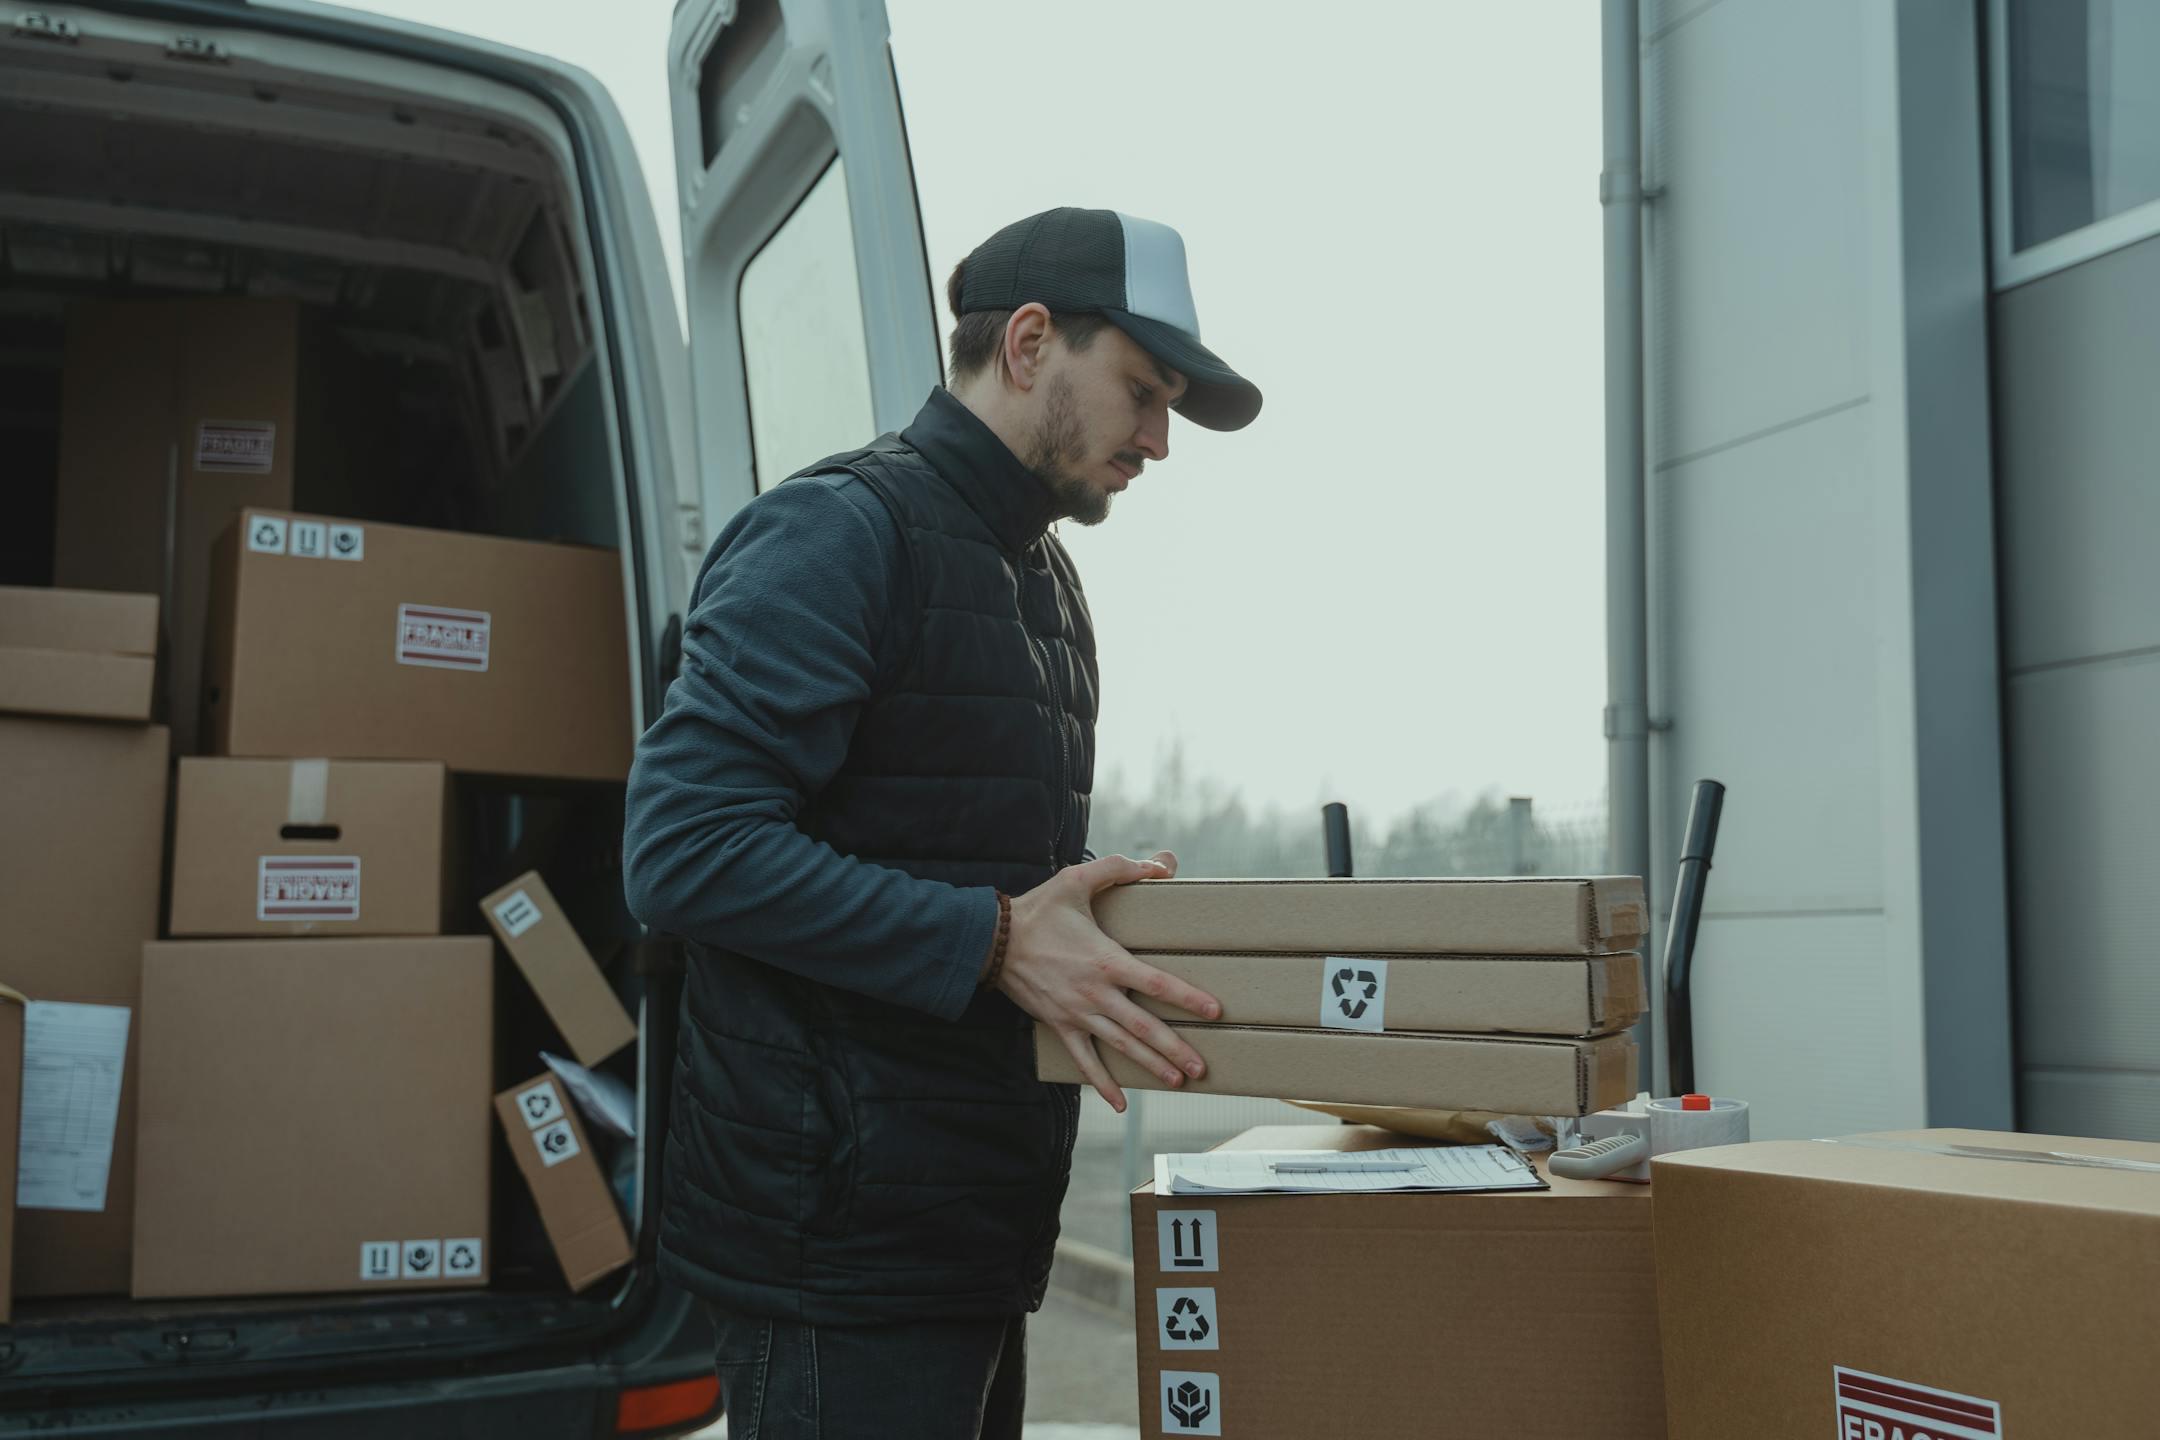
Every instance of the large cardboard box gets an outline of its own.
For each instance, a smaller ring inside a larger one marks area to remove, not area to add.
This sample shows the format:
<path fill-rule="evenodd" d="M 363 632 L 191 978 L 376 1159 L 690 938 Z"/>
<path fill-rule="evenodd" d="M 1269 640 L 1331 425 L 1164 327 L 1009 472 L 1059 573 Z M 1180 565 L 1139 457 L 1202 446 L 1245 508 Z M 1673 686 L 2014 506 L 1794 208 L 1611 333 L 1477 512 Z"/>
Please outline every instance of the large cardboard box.
<path fill-rule="evenodd" d="M 1179 1087 L 1185 1093 L 1494 1111 L 1506 1114 L 1578 1116 L 1621 1103 L 1636 1093 L 1636 1046 L 1626 1034 L 1587 1039 L 1360 1033 L 1330 1030 L 1175 1024 L 1171 1028 L 1205 1060 L 1208 1074 Z M 1084 1079 L 1056 1033 L 1040 1024 L 1034 1035 L 1039 1079 L 1077 1084 Z M 1106 1045 L 1096 1047 L 1113 1079 L 1127 1089 L 1164 1090 L 1163 1081 Z"/>
<path fill-rule="evenodd" d="M 1514 1033 L 1559 1036 L 1590 1036 L 1626 1030 L 1642 1017 L 1646 1004 L 1642 959 L 1634 954 L 1579 957 L 1197 954 L 1141 952 L 1135 958 L 1198 986 L 1224 1004 L 1222 1023 L 1398 1032 Z M 1166 1002 L 1135 995 L 1141 1006 L 1172 1020 L 1191 1017 Z"/>
<path fill-rule="evenodd" d="M 588 1135 L 555 1076 L 544 1073 L 498 1094 L 494 1101 L 506 1142 L 531 1192 L 570 1290 L 581 1291 L 632 1261 L 635 1253 Z"/>
<path fill-rule="evenodd" d="M 139 1298 L 411 1289 L 483 1284 L 488 1274 L 493 945 L 487 937 L 153 942 L 143 951 L 142 1068 L 133 1294 Z"/>
<path fill-rule="evenodd" d="M 23 995 L 10 987 L 0 986 L 0 1325 L 11 1321 L 13 1256 L 24 1051 L 25 1006 Z"/>
<path fill-rule="evenodd" d="M 176 937 L 275 935 L 425 935 L 442 933 L 451 894 L 447 879 L 448 774 L 440 763 L 189 758 L 179 762 L 176 792 L 170 933 Z"/>
<path fill-rule="evenodd" d="M 1532 1440 L 1663 1440 L 1650 1196 L 1645 1187 L 1552 1179 L 1550 1191 L 1467 1195 L 1399 1194 L 1158 1197 L 1144 1185 L 1130 1199 L 1141 1433 L 1302 1440 L 1320 1436 L 1528 1437 Z M 1241 1135 L 1228 1148 L 1360 1150 L 1407 1143 L 1383 1130 L 1334 1125 L 1261 1128 Z"/>
<path fill-rule="evenodd" d="M 159 616 L 156 596 L 0 586 L 0 712 L 147 722 L 152 719 Z"/>
<path fill-rule="evenodd" d="M 596 1065 L 636 1039 L 636 1026 L 539 873 L 527 872 L 482 900 L 481 909 L 576 1058 L 582 1065 Z"/>
<path fill-rule="evenodd" d="M 164 597 L 170 631 L 171 719 L 179 752 L 194 751 L 211 545 L 242 507 L 293 505 L 299 398 L 304 355 L 302 311 L 292 301 L 222 298 L 167 301 L 77 302 L 69 311 L 63 373 L 54 571 L 57 584 L 88 589 L 145 592 Z"/>
<path fill-rule="evenodd" d="M 1753 1440 L 1946 1440 L 1996 1436 L 2128 1440 L 2160 1431 L 2160 1368 L 2151 1363 L 2160 1310 L 2153 1260 L 2160 1238 L 2160 1144 L 1937 1129 L 1819 1142 L 1773 1142 L 1664 1155 L 1653 1163 L 1661 1325 L 1672 1440 L 1746 1435 Z"/>
<path fill-rule="evenodd" d="M 136 1007 L 142 945 L 157 936 L 170 739 L 166 727 L 0 716 L 0 872 L 0 912 L 7 934 L 5 979 L 34 999 Z M 17 1214 L 14 1289 L 18 1296 L 122 1294 L 128 1288 L 132 1227 L 137 1025 L 131 1025 L 105 1207 L 98 1211 L 23 1209 Z"/>
<path fill-rule="evenodd" d="M 620 556 L 610 550 L 249 510 L 219 543 L 215 561 L 205 743 L 213 754 L 256 756 L 437 759 L 455 771 L 542 778 L 621 780 L 627 776 L 631 749 L 631 691 Z"/>
<path fill-rule="evenodd" d="M 1101 893 L 1092 901 L 1096 922 L 1127 950 L 1186 952 L 1542 954 L 1595 954 L 1634 951 L 1645 933 L 1648 919 L 1641 880 L 1631 878 L 1515 878 L 1489 879 L 1164 880 L 1125 885 Z"/>

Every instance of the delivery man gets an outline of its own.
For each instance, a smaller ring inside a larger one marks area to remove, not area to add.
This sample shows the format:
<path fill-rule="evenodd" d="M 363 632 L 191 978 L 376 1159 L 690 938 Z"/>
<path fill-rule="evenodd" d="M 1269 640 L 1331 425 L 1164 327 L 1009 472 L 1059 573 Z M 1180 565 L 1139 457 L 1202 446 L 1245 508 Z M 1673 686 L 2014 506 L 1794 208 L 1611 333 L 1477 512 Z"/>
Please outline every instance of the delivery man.
<path fill-rule="evenodd" d="M 1035 1080 L 1031 1021 L 1044 1020 L 1113 1107 L 1125 1106 L 1095 1047 L 1106 1044 L 1173 1085 L 1204 1072 L 1198 1055 L 1127 995 L 1138 990 L 1206 1019 L 1221 1014 L 1214 998 L 1131 957 L 1093 924 L 1090 897 L 1108 887 L 1175 873 L 1174 856 L 1090 858 L 1085 848 L 1099 679 L 1089 614 L 1072 561 L 1049 528 L 1062 519 L 1098 524 L 1148 462 L 1167 459 L 1171 411 L 1218 431 L 1249 424 L 1262 396 L 1202 344 L 1178 233 L 1110 210 L 1057 209 L 1006 226 L 952 272 L 951 375 L 905 430 L 813 465 L 745 506 L 715 541 L 693 588 L 680 674 L 639 746 L 628 792 L 626 897 L 642 922 L 688 942 L 688 975 L 666 1164 L 661 1256 L 664 1273 L 710 1305 L 730 1433 L 769 1440 L 1019 1436 L 1025 1388 L 1024 1320 L 1043 1300 L 1077 1126 L 1078 1089 Z"/>

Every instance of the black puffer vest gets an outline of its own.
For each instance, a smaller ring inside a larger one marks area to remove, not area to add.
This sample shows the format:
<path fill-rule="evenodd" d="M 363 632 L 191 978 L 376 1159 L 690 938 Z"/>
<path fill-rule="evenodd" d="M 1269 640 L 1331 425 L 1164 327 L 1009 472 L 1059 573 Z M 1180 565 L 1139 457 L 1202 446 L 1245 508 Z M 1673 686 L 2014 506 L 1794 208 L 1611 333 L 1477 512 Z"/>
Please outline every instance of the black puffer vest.
<path fill-rule="evenodd" d="M 957 1023 L 805 980 L 739 956 L 700 949 L 689 965 L 668 1155 L 661 1259 L 670 1279 L 734 1312 L 834 1325 L 1014 1315 L 1039 1306 L 1049 1272 L 1077 1124 L 1076 1088 L 1035 1081 L 1030 1020 L 1000 994 L 979 991 Z M 930 879 L 1020 894 L 1082 857 L 1087 828 L 1098 683 L 1092 628 L 1072 561 L 1052 535 L 1049 492 L 977 419 L 941 389 L 906 431 L 801 473 L 852 472 L 870 483 L 901 531 L 913 613 L 893 616 L 905 650 L 862 713 L 844 766 L 798 817 L 801 828 L 847 855 Z"/>

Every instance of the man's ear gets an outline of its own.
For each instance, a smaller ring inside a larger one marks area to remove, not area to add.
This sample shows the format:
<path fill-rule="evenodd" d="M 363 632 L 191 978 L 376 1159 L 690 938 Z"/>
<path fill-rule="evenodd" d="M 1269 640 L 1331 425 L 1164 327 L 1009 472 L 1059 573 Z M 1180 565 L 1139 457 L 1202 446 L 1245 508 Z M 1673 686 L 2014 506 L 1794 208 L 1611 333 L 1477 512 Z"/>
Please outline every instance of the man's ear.
<path fill-rule="evenodd" d="M 1002 354 L 1004 378 L 1023 392 L 1030 391 L 1040 376 L 1052 330 L 1051 313 L 1039 302 L 1031 302 L 1013 311 L 1004 332 Z"/>

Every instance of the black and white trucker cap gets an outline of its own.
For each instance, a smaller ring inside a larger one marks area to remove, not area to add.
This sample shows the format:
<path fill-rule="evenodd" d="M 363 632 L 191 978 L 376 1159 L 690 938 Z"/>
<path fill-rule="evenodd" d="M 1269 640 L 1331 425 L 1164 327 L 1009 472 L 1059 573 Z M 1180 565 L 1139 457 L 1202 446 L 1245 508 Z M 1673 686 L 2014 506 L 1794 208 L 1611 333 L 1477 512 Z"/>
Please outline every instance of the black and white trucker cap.
<path fill-rule="evenodd" d="M 1154 357 L 1184 375 L 1189 383 L 1177 411 L 1201 426 L 1224 431 L 1240 429 L 1258 416 L 1262 393 L 1202 344 L 1181 236 L 1169 226 L 1111 211 L 1067 207 L 1044 212 L 1002 228 L 964 261 L 959 313 L 1014 309 L 1034 301 L 1057 313 L 1099 313 Z"/>

